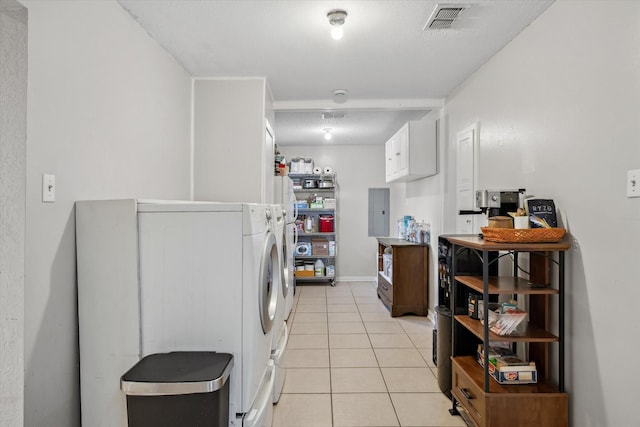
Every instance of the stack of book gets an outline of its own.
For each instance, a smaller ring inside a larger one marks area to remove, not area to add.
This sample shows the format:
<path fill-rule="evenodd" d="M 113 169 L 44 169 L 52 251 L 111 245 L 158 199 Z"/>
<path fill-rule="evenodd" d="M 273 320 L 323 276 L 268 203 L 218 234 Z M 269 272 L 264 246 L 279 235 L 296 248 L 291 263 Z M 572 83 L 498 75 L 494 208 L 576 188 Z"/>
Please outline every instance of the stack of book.
<path fill-rule="evenodd" d="M 528 384 L 537 382 L 537 371 L 535 362 L 528 362 L 521 359 L 514 353 L 508 349 L 500 347 L 493 347 L 489 346 L 489 374 L 498 382 L 502 384 Z M 484 368 L 484 349 L 482 344 L 479 344 L 477 353 L 478 361 Z"/>

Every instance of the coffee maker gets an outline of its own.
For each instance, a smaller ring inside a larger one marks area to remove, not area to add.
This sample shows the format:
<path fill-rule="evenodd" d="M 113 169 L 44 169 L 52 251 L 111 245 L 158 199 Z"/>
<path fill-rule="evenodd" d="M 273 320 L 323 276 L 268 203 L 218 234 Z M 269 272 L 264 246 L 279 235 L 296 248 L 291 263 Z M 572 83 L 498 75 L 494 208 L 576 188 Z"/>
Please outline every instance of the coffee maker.
<path fill-rule="evenodd" d="M 526 189 L 519 189 L 517 190 L 480 190 L 476 191 L 476 207 L 481 210 L 482 213 L 486 213 L 489 218 L 496 216 L 508 216 L 508 212 L 516 212 L 518 208 L 523 206 Z"/>

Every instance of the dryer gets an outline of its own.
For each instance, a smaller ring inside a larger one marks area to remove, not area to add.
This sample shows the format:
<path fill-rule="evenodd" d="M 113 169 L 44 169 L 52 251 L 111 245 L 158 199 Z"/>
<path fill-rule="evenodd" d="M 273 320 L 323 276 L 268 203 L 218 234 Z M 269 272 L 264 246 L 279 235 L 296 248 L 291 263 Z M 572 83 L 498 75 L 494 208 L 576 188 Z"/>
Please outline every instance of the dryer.
<path fill-rule="evenodd" d="M 271 351 L 271 358 L 274 362 L 275 372 L 273 398 L 273 403 L 277 403 L 283 388 L 286 377 L 285 361 L 286 351 L 286 347 L 288 340 L 288 329 L 285 320 L 286 312 L 286 299 L 289 293 L 293 293 L 289 282 L 286 278 L 287 272 L 286 242 L 285 217 L 285 213 L 281 205 L 272 205 L 272 219 L 273 231 L 275 235 L 280 259 L 279 271 L 281 279 L 280 286 L 277 290 L 278 299 L 273 331 Z"/>
<path fill-rule="evenodd" d="M 277 241 L 270 227 L 271 207 L 267 205 L 195 202 L 151 202 L 126 200 L 118 201 L 77 202 L 76 207 L 76 224 L 77 228 L 82 418 L 83 425 L 100 426 L 126 425 L 126 407 L 124 397 L 118 386 L 119 377 L 142 357 L 149 354 L 173 351 L 218 351 L 234 354 L 234 364 L 230 376 L 230 427 L 262 427 L 271 425 L 274 379 L 274 364 L 270 357 L 280 278 Z"/>
<path fill-rule="evenodd" d="M 282 205 L 285 219 L 285 232 L 283 242 L 286 263 L 285 264 L 285 274 L 284 278 L 290 291 L 287 295 L 285 301 L 285 320 L 288 320 L 293 307 L 295 290 L 294 257 L 294 253 L 297 249 L 297 234 L 296 221 L 298 213 L 295 194 L 293 188 L 293 181 L 287 176 L 274 177 L 275 187 L 275 201 Z"/>

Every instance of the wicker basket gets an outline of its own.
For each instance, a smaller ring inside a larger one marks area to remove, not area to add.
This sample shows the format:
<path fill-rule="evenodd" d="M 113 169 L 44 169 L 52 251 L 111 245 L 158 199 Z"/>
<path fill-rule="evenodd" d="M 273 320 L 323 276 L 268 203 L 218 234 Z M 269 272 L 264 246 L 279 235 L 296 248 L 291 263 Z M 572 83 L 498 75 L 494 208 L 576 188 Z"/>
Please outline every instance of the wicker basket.
<path fill-rule="evenodd" d="M 496 228 L 482 227 L 481 229 L 483 234 L 484 240 L 492 242 L 503 243 L 525 243 L 548 242 L 559 242 L 567 231 L 563 228 L 542 228 L 520 229 Z"/>

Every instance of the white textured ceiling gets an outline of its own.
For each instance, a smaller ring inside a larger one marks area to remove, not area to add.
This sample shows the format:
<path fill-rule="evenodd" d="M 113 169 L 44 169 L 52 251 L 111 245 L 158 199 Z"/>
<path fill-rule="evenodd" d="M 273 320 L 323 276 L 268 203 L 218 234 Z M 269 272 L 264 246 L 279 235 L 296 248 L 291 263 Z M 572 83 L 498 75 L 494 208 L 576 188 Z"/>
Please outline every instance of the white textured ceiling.
<path fill-rule="evenodd" d="M 409 102 L 415 108 L 432 108 L 540 15 L 554 1 L 538 0 L 453 0 L 440 3 L 469 5 L 451 29 L 423 31 L 423 27 L 438 2 L 424 0 L 118 0 L 143 28 L 179 61 L 193 76 L 266 76 L 277 107 L 288 111 L 278 114 L 275 125 L 276 139 L 280 145 L 318 142 L 291 140 L 286 136 L 296 133 L 291 127 L 302 126 L 317 129 L 322 123 L 314 123 L 306 114 L 295 114 L 290 110 L 327 108 L 379 110 L 368 124 L 356 131 L 354 122 L 349 144 L 384 142 L 372 133 L 380 129 L 375 122 L 383 119 L 384 113 L 394 115 L 386 120 L 392 123 L 398 114 L 390 110 L 401 109 Z M 325 14 L 335 8 L 345 9 L 348 14 L 344 28 L 345 34 L 343 40 L 335 41 L 329 36 L 330 25 Z M 340 105 L 330 102 L 335 89 L 348 89 L 348 103 Z M 347 117 L 360 118 L 362 114 L 354 114 Z"/>
<path fill-rule="evenodd" d="M 321 111 L 276 112 L 277 145 L 304 145 L 304 142 L 318 144 L 343 144 L 347 145 L 376 144 L 384 142 L 408 121 L 420 119 L 425 115 L 425 111 L 419 110 L 333 110 L 334 115 L 338 116 L 345 115 L 341 118 L 323 118 Z M 325 128 L 331 129 L 332 138 L 329 142 L 324 139 Z"/>

